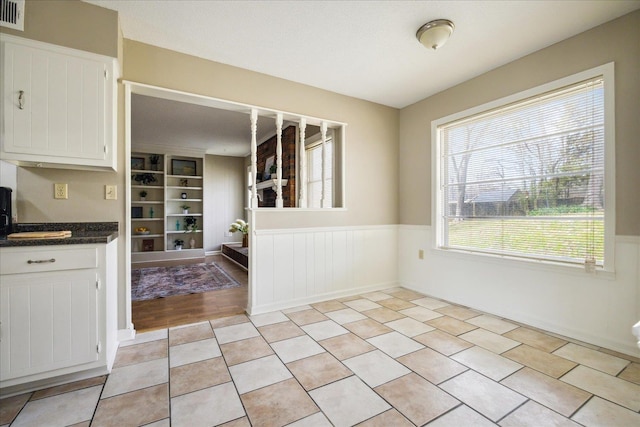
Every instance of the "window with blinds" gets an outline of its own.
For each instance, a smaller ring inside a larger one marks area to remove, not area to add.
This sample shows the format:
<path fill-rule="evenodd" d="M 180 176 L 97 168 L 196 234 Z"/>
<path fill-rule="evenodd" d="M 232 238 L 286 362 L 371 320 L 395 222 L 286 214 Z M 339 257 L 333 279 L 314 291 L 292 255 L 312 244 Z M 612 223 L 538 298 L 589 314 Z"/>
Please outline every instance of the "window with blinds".
<path fill-rule="evenodd" d="M 494 108 L 469 115 L 462 113 L 456 119 L 436 126 L 439 148 L 439 247 L 516 257 L 603 266 L 605 261 L 605 220 L 607 216 L 605 176 L 605 153 L 606 135 L 605 92 L 608 88 L 603 75 L 597 76 L 567 85 Z"/>
<path fill-rule="evenodd" d="M 322 169 L 323 165 L 322 152 L 322 143 L 317 143 L 306 147 L 307 183 L 307 206 L 310 208 L 318 208 L 322 207 Z M 332 207 L 333 194 L 332 189 L 333 179 L 332 181 L 333 165 L 333 149 L 332 138 L 327 138 L 325 145 L 327 163 L 325 173 L 325 184 L 326 198 L 325 207 Z"/>

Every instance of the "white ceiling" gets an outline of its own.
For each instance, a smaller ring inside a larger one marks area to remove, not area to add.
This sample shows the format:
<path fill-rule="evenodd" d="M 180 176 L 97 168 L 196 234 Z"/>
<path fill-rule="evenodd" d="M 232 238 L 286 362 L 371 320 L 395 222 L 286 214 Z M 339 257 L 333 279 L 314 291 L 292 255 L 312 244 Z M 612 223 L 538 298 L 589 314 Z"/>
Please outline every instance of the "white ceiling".
<path fill-rule="evenodd" d="M 124 37 L 146 43 L 397 108 L 401 108 L 502 65 L 639 8 L 640 1 L 595 0 L 461 1 L 297 1 L 147 0 L 83 0 L 94 4 L 118 11 Z M 246 114 L 139 96 L 133 102 L 132 143 L 159 146 L 168 149 L 192 149 L 211 154 L 234 156 L 248 155 L 250 135 Z M 416 31 L 423 23 L 440 18 L 451 19 L 457 28 L 446 46 L 435 52 L 424 48 L 415 38 Z M 262 118 L 257 127 L 262 132 L 275 132 L 274 120 Z"/>
<path fill-rule="evenodd" d="M 124 37 L 154 45 L 394 107 L 401 108 L 509 62 L 639 8 L 640 1 L 593 0 L 536 1 L 302 1 L 84 0 L 119 12 Z M 451 19 L 457 28 L 448 43 L 436 52 L 424 48 L 415 38 L 416 30 L 425 22 L 440 18 Z"/>
<path fill-rule="evenodd" d="M 132 120 L 131 131 L 133 149 L 143 151 L 153 151 L 157 148 L 161 148 L 163 152 L 182 152 L 189 151 L 195 154 L 205 153 L 226 156 L 248 156 L 250 149 L 251 135 L 249 113 L 217 108 L 190 103 L 137 94 L 132 94 L 131 111 Z M 274 118 L 259 115 L 257 126 L 257 140 L 259 144 L 277 133 Z M 283 124 L 286 129 L 287 122 Z"/>

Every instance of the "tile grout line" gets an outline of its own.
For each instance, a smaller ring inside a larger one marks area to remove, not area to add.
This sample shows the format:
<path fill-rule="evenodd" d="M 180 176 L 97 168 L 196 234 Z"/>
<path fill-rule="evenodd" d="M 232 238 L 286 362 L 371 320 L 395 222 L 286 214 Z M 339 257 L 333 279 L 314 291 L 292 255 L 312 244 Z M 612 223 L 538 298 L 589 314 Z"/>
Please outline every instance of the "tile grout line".
<path fill-rule="evenodd" d="M 243 409 L 244 415 L 249 423 L 250 426 L 254 425 L 252 424 L 249 415 L 239 392 L 236 385 L 232 375 L 229 369 L 229 366 L 222 350 L 222 348 L 215 333 L 215 328 L 211 325 L 210 320 L 208 323 L 210 327 L 220 351 L 222 359 L 224 363 L 231 382 L 236 392 L 241 405 Z M 231 420 L 225 422 L 225 423 L 237 420 L 244 417 L 238 417 L 238 418 Z M 225 382 L 221 384 L 226 384 Z"/>
<path fill-rule="evenodd" d="M 19 416 L 23 411 L 31 400 L 35 392 L 30 392 L 30 395 L 26 402 L 25 402 L 15 416 L 9 423 L 10 426 L 16 421 Z"/>
<path fill-rule="evenodd" d="M 273 349 L 272 344 L 287 340 L 292 338 L 285 338 L 271 343 L 268 341 L 249 316 L 243 315 L 247 320 L 258 332 L 258 336 L 266 343 L 281 364 L 285 367 L 291 376 L 291 377 L 281 381 L 261 387 L 248 393 L 265 388 L 291 379 L 294 379 L 300 388 L 300 386 L 303 391 L 314 403 L 320 413 L 328 420 L 328 416 L 326 415 L 318 403 L 314 400 L 310 392 L 354 376 L 376 395 L 391 407 L 360 422 L 364 422 L 374 418 L 391 410 L 395 410 L 404 417 L 408 419 L 405 414 L 379 394 L 374 388 L 365 383 L 364 380 L 344 364 L 344 360 L 348 360 L 354 357 L 370 353 L 377 350 L 397 363 L 398 363 L 408 369 L 410 372 L 385 382 L 375 387 L 379 387 L 390 383 L 413 373 L 419 377 L 434 385 L 437 389 L 453 398 L 460 403 L 452 408 L 432 419 L 428 423 L 432 422 L 464 406 L 479 414 L 481 417 L 489 419 L 486 416 L 471 407 L 463 401 L 450 394 L 439 386 L 464 374 L 469 372 L 473 372 L 481 376 L 489 381 L 502 386 L 525 399 L 524 402 L 512 409 L 501 417 L 496 423 L 504 420 L 504 419 L 517 412 L 525 405 L 530 402 L 533 402 L 567 420 L 578 423 L 571 418 L 593 401 L 596 395 L 598 398 L 615 406 L 625 410 L 631 410 L 631 412 L 638 414 L 638 412 L 596 394 L 561 380 L 579 367 L 582 366 L 593 370 L 609 377 L 625 381 L 625 383 L 638 384 L 630 380 L 618 376 L 635 362 L 624 357 L 609 354 L 598 349 L 593 348 L 574 342 L 568 339 L 558 337 L 560 339 L 568 341 L 552 351 L 539 350 L 546 354 L 556 356 L 569 362 L 575 363 L 575 365 L 557 378 L 523 363 L 522 366 L 500 380 L 495 380 L 469 366 L 452 358 L 452 356 L 473 348 L 481 348 L 486 350 L 499 357 L 504 357 L 506 360 L 515 361 L 504 355 L 504 353 L 524 346 L 527 344 L 513 338 L 505 337 L 511 339 L 519 344 L 500 353 L 496 353 L 483 347 L 459 337 L 458 335 L 451 334 L 437 327 L 435 327 L 434 331 L 439 331 L 448 335 L 451 335 L 453 338 L 458 338 L 470 344 L 470 348 L 461 349 L 448 355 L 441 352 L 429 346 L 415 340 L 414 337 L 411 337 L 400 331 L 391 328 L 392 330 L 373 337 L 380 336 L 388 333 L 396 332 L 402 336 L 412 340 L 414 343 L 419 343 L 423 347 L 397 357 L 403 357 L 425 349 L 429 349 L 449 360 L 452 360 L 460 364 L 467 369 L 440 382 L 438 385 L 429 380 L 383 350 L 373 345 L 373 349 L 347 359 L 341 360 L 310 335 L 295 322 L 288 315 L 279 310 L 278 313 L 282 313 L 288 320 L 284 320 L 282 322 L 291 322 L 303 332 L 303 335 L 307 335 L 316 345 L 320 346 L 323 350 L 322 352 L 315 355 L 307 356 L 290 362 L 291 363 L 326 353 L 334 358 L 352 374 L 340 379 L 327 383 L 308 391 L 305 389 L 289 367 L 284 363 L 279 354 Z M 574 387 L 587 393 L 590 396 L 583 402 L 568 416 L 559 413 L 557 411 L 525 395 L 522 394 L 502 382 L 524 370 L 526 368 L 566 385 Z M 554 354 L 555 352 L 570 344 L 572 344 L 588 350 L 592 350 L 598 353 L 607 356 L 615 357 L 627 362 L 625 365 L 617 371 L 617 374 L 614 375 L 596 368 L 566 358 L 564 356 Z M 213 325 L 211 323 L 210 319 L 208 322 L 207 320 L 199 321 L 193 324 L 204 323 L 206 321 L 214 335 L 214 338 L 220 351 L 220 355 L 233 384 L 232 383 L 243 408 L 244 415 L 251 426 L 252 424 L 249 418 L 247 408 L 244 405 L 237 388 L 237 386 L 229 370 L 229 366 L 220 344 L 216 337 Z M 168 411 L 169 412 L 169 423 L 171 423 L 172 412 L 171 412 L 172 397 L 171 397 L 171 359 L 170 360 L 171 346 L 168 344 L 171 337 L 170 330 L 171 328 L 166 328 L 167 331 L 167 370 L 168 370 L 167 389 L 168 390 Z M 101 390 L 96 404 L 93 411 L 93 415 L 89 421 L 92 422 L 97 413 L 97 410 L 102 400 L 105 400 L 109 398 L 102 399 L 102 397 L 109 378 L 109 375 L 106 376 L 104 382 L 101 384 Z M 32 392 L 26 402 L 18 412 L 12 421 L 10 423 L 12 424 L 25 409 L 29 403 L 46 398 L 33 400 L 34 393 Z M 546 332 L 546 331 L 538 331 L 533 327 L 527 325 L 522 325 L 520 327 L 533 330 L 542 334 L 553 337 L 554 335 Z M 327 317 L 327 314 L 338 310 L 331 310 L 324 313 L 312 306 L 309 307 Z M 467 320 L 476 318 L 484 314 L 481 311 L 480 314 L 464 320 L 453 318 L 467 324 Z M 368 343 L 368 341 L 350 330 L 347 331 L 361 340 Z M 470 324 L 476 327 L 474 330 L 483 330 L 488 332 L 494 332 L 476 325 Z M 316 412 L 291 422 L 294 423 L 318 413 Z M 344 328 L 344 324 L 341 324 L 330 318 L 328 319 Z M 358 313 L 364 314 L 366 318 L 375 321 L 376 320 L 357 310 Z M 503 337 L 505 334 L 515 329 L 507 331 L 502 334 L 496 333 L 496 335 Z M 205 338 L 197 339 L 186 344 L 205 340 Z M 60 393 L 62 395 L 77 391 L 76 389 L 65 393 Z M 274 325 L 275 324 L 281 323 L 281 322 L 275 322 L 264 326 Z M 452 304 L 455 307 L 467 308 L 463 306 Z M 253 337 L 246 338 L 238 341 L 239 342 L 253 338 Z M 321 321 L 313 322 L 306 325 L 310 325 L 321 322 Z M 83 387 L 77 390 L 91 388 L 89 386 Z M 428 320 L 421 323 L 434 327 L 427 323 Z M 154 386 L 145 387 L 139 390 L 144 390 Z M 225 422 L 239 420 L 241 417 Z M 388 323 L 377 322 L 384 326 Z M 184 395 L 200 390 L 196 390 L 183 394 Z M 398 310 L 388 309 L 398 313 Z M 353 321 L 345 324 L 353 323 L 358 321 Z M 404 301 L 408 301 L 402 298 L 398 298 Z M 441 313 L 443 316 L 448 316 L 444 313 Z M 425 335 L 433 331 L 425 332 Z M 53 397 L 58 395 L 53 395 L 48 397 Z M 252 359 L 259 360 L 263 358 Z M 186 365 L 198 362 L 192 362 Z M 392 296 L 393 299 L 398 297 Z M 325 339 L 335 338 L 329 337 Z M 137 345 L 147 344 L 141 343 Z M 405 318 L 411 318 L 410 316 Z M 270 355 L 264 357 L 269 357 Z"/>
<path fill-rule="evenodd" d="M 277 357 L 290 374 L 293 379 L 294 379 L 309 398 L 313 401 L 315 406 L 317 407 L 319 411 L 325 418 L 327 420 L 333 425 L 326 413 L 322 410 L 321 406 L 316 401 L 310 393 L 311 390 L 306 390 L 305 388 L 300 382 L 287 365 L 280 357 L 275 350 L 271 345 L 262 334 L 258 328 L 251 320 L 249 317 L 249 320 L 254 326 L 262 338 L 269 346 L 273 352 L 273 354 Z M 286 317 L 297 326 L 304 332 L 304 334 L 307 336 L 312 340 L 324 350 L 323 353 L 328 353 L 335 357 L 329 352 L 319 343 L 312 337 L 299 325 L 290 318 L 284 313 L 281 312 L 283 311 L 277 311 L 281 313 Z M 292 421 L 290 424 L 294 423 L 318 413 L 317 411 L 316 413 L 308 415 L 307 416 L 297 420 Z M 301 359 L 298 359 L 294 361 L 300 360 L 303 360 L 307 358 L 315 356 L 316 355 L 311 355 L 313 356 L 308 356 Z M 329 384 L 325 384 L 325 385 L 318 387 L 312 390 L 322 387 Z M 346 378 L 350 378 L 349 377 L 356 374 L 352 372 L 352 373 L 353 374 L 348 377 L 344 377 Z M 332 383 L 342 380 L 342 379 L 334 381 Z M 282 322 L 276 322 L 275 324 L 280 323 L 284 323 Z M 282 382 L 287 380 L 282 380 L 284 381 L 279 381 L 278 383 Z M 267 325 L 261 325 L 264 326 L 269 326 Z M 269 386 L 264 386 L 266 387 L 261 387 L 264 388 Z M 338 361 L 341 363 L 340 359 Z M 286 338 L 289 339 L 293 339 L 291 338 Z M 285 340 L 280 340 L 280 341 L 284 341 Z M 322 354 L 322 353 L 318 353 L 318 354 Z M 295 361 L 290 362 L 291 363 Z M 325 313 L 320 313 L 323 314 Z M 295 338 L 297 337 L 292 337 Z M 256 390 L 251 390 L 254 391 Z"/>
<path fill-rule="evenodd" d="M 102 395 L 106 386 L 107 381 L 110 375 L 111 374 L 107 374 L 105 380 L 103 384 L 97 401 L 92 415 L 89 421 L 90 425 L 92 424 L 96 416 L 98 408 L 102 399 Z"/>

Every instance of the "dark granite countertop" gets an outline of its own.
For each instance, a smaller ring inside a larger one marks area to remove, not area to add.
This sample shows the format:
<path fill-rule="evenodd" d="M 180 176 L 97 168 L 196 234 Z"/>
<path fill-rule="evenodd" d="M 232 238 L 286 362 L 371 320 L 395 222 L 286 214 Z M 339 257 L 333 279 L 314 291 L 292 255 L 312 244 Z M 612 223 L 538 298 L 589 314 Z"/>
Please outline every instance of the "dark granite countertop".
<path fill-rule="evenodd" d="M 108 243 L 117 238 L 119 233 L 117 222 L 84 222 L 80 223 L 36 223 L 14 224 L 11 232 L 55 231 L 71 230 L 72 236 L 68 238 L 56 238 L 52 239 L 48 238 L 44 239 L 40 238 L 28 239 L 8 239 L 5 237 L 0 238 L 0 247 L 48 246 L 53 245 L 93 244 Z"/>

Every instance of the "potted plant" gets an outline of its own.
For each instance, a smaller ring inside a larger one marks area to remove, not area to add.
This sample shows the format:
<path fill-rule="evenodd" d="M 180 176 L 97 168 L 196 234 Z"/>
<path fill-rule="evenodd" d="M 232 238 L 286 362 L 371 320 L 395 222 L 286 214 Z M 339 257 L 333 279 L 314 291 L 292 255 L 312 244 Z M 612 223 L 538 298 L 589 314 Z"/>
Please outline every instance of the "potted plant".
<path fill-rule="evenodd" d="M 139 196 L 140 194 L 140 201 L 146 201 L 147 191 L 143 190 L 144 191 L 140 191 Z"/>
<path fill-rule="evenodd" d="M 188 210 L 190 209 L 190 206 L 186 205 L 181 205 L 182 211 L 183 209 L 183 214 L 188 214 Z"/>
<path fill-rule="evenodd" d="M 185 231 L 190 232 L 197 232 L 198 228 L 197 223 L 197 219 L 192 216 L 188 216 L 184 218 Z"/>
<path fill-rule="evenodd" d="M 157 180 L 154 174 L 148 173 L 142 173 L 138 174 L 133 174 L 132 179 L 138 183 L 143 185 L 147 185 L 153 182 L 156 182 Z"/>
<path fill-rule="evenodd" d="M 158 167 L 160 160 L 160 155 L 156 154 L 151 154 L 149 158 L 151 165 L 151 170 L 155 171 L 159 170 L 159 167 Z"/>
<path fill-rule="evenodd" d="M 184 222 L 185 228 L 186 233 L 196 233 L 198 230 L 197 220 L 194 216 L 189 216 L 184 218 Z M 194 250 L 196 242 L 195 239 L 195 235 L 191 234 L 189 242 L 190 248 Z"/>
<path fill-rule="evenodd" d="M 272 164 L 269 170 L 271 179 L 276 179 L 277 177 L 277 168 L 276 164 Z"/>
<path fill-rule="evenodd" d="M 175 239 L 174 242 L 174 246 L 175 250 L 182 250 L 184 242 L 182 239 Z"/>
<path fill-rule="evenodd" d="M 248 247 L 248 238 L 249 224 L 241 219 L 236 219 L 230 226 L 229 232 L 239 232 L 243 233 L 242 247 Z"/>

